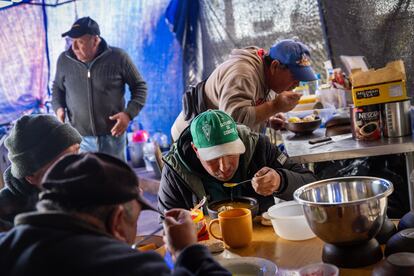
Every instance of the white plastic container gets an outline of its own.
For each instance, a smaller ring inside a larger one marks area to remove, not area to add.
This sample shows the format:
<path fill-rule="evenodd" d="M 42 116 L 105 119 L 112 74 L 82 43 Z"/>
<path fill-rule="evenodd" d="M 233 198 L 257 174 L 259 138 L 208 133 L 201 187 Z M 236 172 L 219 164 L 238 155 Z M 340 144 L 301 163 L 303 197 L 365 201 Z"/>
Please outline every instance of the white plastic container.
<path fill-rule="evenodd" d="M 310 228 L 308 224 L 304 215 L 303 210 L 301 205 L 295 201 L 287 201 L 285 202 L 279 203 L 269 208 L 267 213 L 271 219 L 272 224 L 275 231 L 278 236 L 287 240 L 291 240 L 295 241 L 302 240 L 306 240 L 315 237 L 315 235 Z"/>

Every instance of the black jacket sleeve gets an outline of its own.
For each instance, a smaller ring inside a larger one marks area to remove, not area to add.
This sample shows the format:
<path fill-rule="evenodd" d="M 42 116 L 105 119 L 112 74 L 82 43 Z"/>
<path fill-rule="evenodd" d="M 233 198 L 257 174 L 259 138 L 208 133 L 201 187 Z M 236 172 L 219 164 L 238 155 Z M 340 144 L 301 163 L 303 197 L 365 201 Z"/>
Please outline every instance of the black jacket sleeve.
<path fill-rule="evenodd" d="M 11 169 L 9 166 L 4 173 L 4 178 L 5 186 L 0 191 L 0 232 L 7 231 L 14 226 L 13 225 L 14 219 L 16 215 L 25 212 L 29 212 L 35 210 L 35 206 L 38 200 L 37 192 L 38 190 L 32 185 L 26 185 L 15 178 L 11 174 Z"/>
<path fill-rule="evenodd" d="M 175 266 L 174 276 L 175 275 L 233 275 L 220 265 L 212 256 L 206 247 L 202 245 L 197 244 L 186 248 L 182 252 L 178 257 Z M 192 274 L 186 274 L 185 271 L 188 271 Z"/>
<path fill-rule="evenodd" d="M 189 210 L 193 207 L 192 200 L 192 191 L 186 187 L 186 185 L 178 174 L 166 164 L 165 164 L 163 168 L 162 173 L 158 195 L 158 208 L 163 214 L 165 210 L 168 210 L 174 208 L 181 208 Z"/>

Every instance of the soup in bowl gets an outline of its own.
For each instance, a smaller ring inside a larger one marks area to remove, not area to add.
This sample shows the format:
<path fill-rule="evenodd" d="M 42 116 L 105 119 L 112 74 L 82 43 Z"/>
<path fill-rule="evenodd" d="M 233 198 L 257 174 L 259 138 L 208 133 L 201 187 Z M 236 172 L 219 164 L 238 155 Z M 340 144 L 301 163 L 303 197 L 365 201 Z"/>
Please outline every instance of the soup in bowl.
<path fill-rule="evenodd" d="M 234 200 L 228 199 L 217 201 L 212 202 L 208 204 L 207 208 L 209 216 L 213 219 L 218 217 L 218 213 L 222 212 L 223 211 L 232 209 L 237 208 L 245 208 L 250 210 L 253 218 L 258 214 L 259 209 L 259 205 L 257 200 L 253 198 L 249 197 L 236 197 L 232 199 Z"/>

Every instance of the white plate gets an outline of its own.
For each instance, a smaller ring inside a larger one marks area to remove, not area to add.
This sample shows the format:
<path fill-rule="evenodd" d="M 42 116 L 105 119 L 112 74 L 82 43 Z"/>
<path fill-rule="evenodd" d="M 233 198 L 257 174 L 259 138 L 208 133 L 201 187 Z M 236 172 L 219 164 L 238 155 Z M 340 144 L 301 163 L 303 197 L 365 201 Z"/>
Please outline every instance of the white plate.
<path fill-rule="evenodd" d="M 252 257 L 239 257 L 235 258 L 221 258 L 217 260 L 221 265 L 227 269 L 235 276 L 257 276 L 255 275 L 262 276 L 273 276 L 277 274 L 278 269 L 275 263 L 268 260 L 262 258 Z"/>

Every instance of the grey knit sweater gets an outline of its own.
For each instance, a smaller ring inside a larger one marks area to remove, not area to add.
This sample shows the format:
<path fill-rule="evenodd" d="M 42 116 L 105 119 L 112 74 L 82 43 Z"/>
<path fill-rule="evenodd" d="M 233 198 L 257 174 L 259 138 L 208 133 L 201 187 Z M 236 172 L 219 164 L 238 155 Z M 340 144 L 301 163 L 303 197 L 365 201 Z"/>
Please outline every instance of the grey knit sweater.
<path fill-rule="evenodd" d="M 52 105 L 55 112 L 59 108 L 66 108 L 70 123 L 79 131 L 82 136 L 91 136 L 108 135 L 115 122 L 110 120 L 109 117 L 119 112 L 124 111 L 129 115 L 131 119 L 138 115 L 145 103 L 147 95 L 147 87 L 145 82 L 130 58 L 126 52 L 121 49 L 114 47 L 109 47 L 102 38 L 97 56 L 91 63 L 87 64 L 77 60 L 71 48 L 60 55 L 58 59 L 55 79 L 53 84 Z M 125 84 L 128 84 L 131 94 L 131 98 L 126 107 L 124 98 L 125 88 Z"/>

